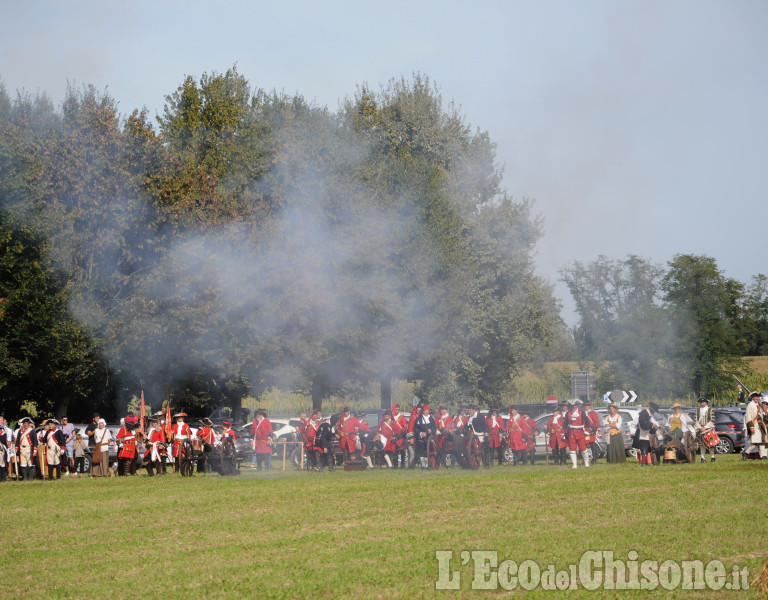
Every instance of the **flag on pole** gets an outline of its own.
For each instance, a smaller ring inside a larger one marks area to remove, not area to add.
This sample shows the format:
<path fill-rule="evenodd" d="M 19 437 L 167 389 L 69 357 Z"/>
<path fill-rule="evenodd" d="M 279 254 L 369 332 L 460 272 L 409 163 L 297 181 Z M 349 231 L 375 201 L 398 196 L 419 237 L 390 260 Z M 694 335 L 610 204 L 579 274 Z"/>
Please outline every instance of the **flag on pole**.
<path fill-rule="evenodd" d="M 166 417 L 165 430 L 167 440 L 170 442 L 172 430 L 171 417 L 170 400 L 167 405 Z"/>
<path fill-rule="evenodd" d="M 145 434 L 145 422 L 146 416 L 145 399 L 143 389 L 141 392 L 141 397 L 140 420 L 140 431 L 143 437 Z"/>

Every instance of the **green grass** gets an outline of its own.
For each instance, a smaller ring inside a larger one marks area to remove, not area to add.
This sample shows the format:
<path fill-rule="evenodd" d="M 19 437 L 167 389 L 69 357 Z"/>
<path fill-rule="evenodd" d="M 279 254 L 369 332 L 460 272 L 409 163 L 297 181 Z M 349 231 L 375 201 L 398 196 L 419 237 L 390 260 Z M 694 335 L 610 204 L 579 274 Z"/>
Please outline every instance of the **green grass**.
<path fill-rule="evenodd" d="M 496 550 L 500 560 L 530 560 L 564 569 L 588 550 L 613 550 L 620 559 L 634 549 L 642 560 L 722 560 L 728 570 L 733 563 L 750 568 L 750 581 L 758 574 L 766 555 L 763 539 L 768 465 L 721 456 L 714 465 L 670 465 L 642 469 L 636 464 L 598 466 L 589 470 L 542 466 L 493 468 L 489 471 L 385 471 L 305 473 L 290 471 L 258 474 L 245 470 L 241 477 L 196 476 L 187 480 L 177 476 L 70 480 L 0 484 L 6 550 L 0 568 L 5 598 L 133 598 L 145 596 L 160 598 L 495 598 L 521 592 L 471 590 L 472 566 L 459 566 L 462 550 Z M 708 598 L 737 597 L 736 592 L 667 590 L 658 589 L 652 592 L 576 591 L 569 598 Z M 450 568 L 462 571 L 460 591 L 434 590 L 438 572 L 435 550 L 452 550 L 456 559 Z M 537 590 L 523 594 L 527 598 L 557 598 L 558 592 Z M 737 596 L 758 598 L 755 590 Z"/>

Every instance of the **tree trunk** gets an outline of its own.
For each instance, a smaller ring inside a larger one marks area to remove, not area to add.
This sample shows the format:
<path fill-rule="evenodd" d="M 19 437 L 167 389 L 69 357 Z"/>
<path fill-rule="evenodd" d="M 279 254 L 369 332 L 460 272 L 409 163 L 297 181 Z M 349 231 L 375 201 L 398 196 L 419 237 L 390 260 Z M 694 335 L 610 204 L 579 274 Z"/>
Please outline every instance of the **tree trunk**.
<path fill-rule="evenodd" d="M 382 376 L 380 380 L 380 387 L 381 389 L 380 394 L 381 410 L 387 410 L 391 409 L 392 401 L 391 402 L 392 391 L 391 376 Z"/>
<path fill-rule="evenodd" d="M 54 410 L 55 418 L 60 421 L 63 416 L 68 416 L 67 413 L 70 401 L 68 397 L 62 397 L 60 396 L 57 401 Z"/>
<path fill-rule="evenodd" d="M 237 396 L 231 398 L 231 414 L 232 422 L 236 423 L 240 422 L 240 418 L 242 406 L 242 397 L 239 395 L 235 395 Z"/>
<path fill-rule="evenodd" d="M 312 410 L 322 410 L 322 402 L 327 390 L 324 380 L 317 376 L 313 381 L 311 390 L 312 404 Z"/>

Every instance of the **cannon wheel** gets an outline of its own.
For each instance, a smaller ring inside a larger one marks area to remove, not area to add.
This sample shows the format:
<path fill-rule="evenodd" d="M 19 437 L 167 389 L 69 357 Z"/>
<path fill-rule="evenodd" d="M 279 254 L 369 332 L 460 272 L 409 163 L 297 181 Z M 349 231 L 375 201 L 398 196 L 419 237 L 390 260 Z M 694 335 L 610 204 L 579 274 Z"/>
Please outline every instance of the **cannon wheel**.
<path fill-rule="evenodd" d="M 476 434 L 472 434 L 467 445 L 467 450 L 470 467 L 475 470 L 479 469 L 483 462 L 482 455 L 481 444 Z"/>
<path fill-rule="evenodd" d="M 188 439 L 184 439 L 180 447 L 179 459 L 180 471 L 182 476 L 192 476 L 194 471 L 193 450 L 192 445 Z"/>
<path fill-rule="evenodd" d="M 430 435 L 427 441 L 427 455 L 430 468 L 434 470 L 438 470 L 440 466 L 440 460 L 439 449 L 436 436 Z"/>
<path fill-rule="evenodd" d="M 696 455 L 695 443 L 693 437 L 690 432 L 686 431 L 684 435 L 685 439 L 684 452 L 686 459 L 689 463 L 694 463 Z"/>
<path fill-rule="evenodd" d="M 237 457 L 236 454 L 236 449 L 234 441 L 231 437 L 226 437 L 222 443 L 221 458 L 221 469 L 224 475 L 233 475 L 237 469 L 236 464 Z"/>

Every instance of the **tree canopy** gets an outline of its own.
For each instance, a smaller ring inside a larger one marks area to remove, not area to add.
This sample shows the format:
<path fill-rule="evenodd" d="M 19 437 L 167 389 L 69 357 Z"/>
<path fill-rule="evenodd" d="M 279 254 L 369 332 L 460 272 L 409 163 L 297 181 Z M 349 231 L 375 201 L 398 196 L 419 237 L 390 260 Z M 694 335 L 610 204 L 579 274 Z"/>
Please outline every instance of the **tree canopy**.
<path fill-rule="evenodd" d="M 64 104 L 56 110 L 46 96 L 19 95 L 13 100 L 0 89 L 0 202 L 7 238 L 8 281 L 25 269 L 41 269 L 28 293 L 50 295 L 49 316 L 29 336 L 30 348 L 48 344 L 53 331 L 71 347 L 54 376 L 68 379 L 57 394 L 32 378 L 7 396 L 4 406 L 11 414 L 29 400 L 48 411 L 58 395 L 70 398 L 69 407 L 121 406 L 142 387 L 153 399 L 172 398 L 175 405 L 227 404 L 237 409 L 241 398 L 273 386 L 311 391 L 315 406 L 336 389 L 359 390 L 369 382 L 381 382 L 383 407 L 392 377 L 415 380 L 424 399 L 479 400 L 498 406 L 523 364 L 540 354 L 563 330 L 551 287 L 534 273 L 532 255 L 542 230 L 529 201 L 515 201 L 501 186 L 502 176 L 488 132 L 474 131 L 452 104 L 445 104 L 435 83 L 423 75 L 393 80 L 376 92 L 364 84 L 333 113 L 300 97 L 254 89 L 234 67 L 226 72 L 184 78 L 153 125 L 143 110 L 120 116 L 115 99 L 89 86 L 68 89 Z M 0 345 L 7 354 L 8 382 L 27 373 L 31 364 L 7 336 Z M 10 313 L 15 291 L 10 283 L 4 297 Z"/>

